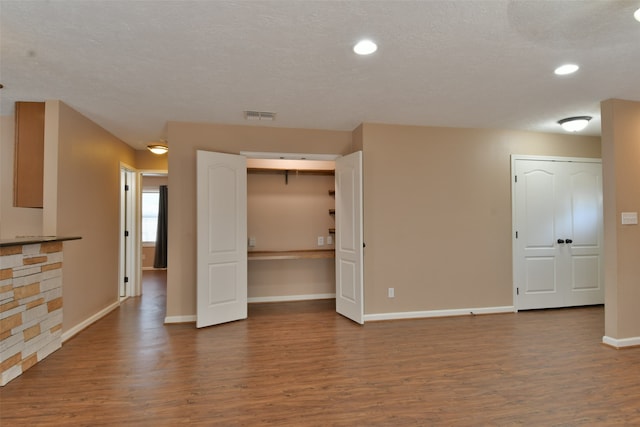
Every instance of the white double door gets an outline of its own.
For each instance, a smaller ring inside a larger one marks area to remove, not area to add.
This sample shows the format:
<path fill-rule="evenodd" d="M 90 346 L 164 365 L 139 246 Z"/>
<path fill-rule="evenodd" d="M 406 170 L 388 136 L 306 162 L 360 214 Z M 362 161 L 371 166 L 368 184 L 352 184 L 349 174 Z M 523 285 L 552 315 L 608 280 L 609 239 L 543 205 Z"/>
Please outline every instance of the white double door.
<path fill-rule="evenodd" d="M 247 318 L 247 203 L 246 158 L 242 156 L 203 151 L 197 151 L 197 308 L 196 323 L 198 328 Z M 363 291 L 362 270 L 363 266 L 362 239 L 362 152 L 356 152 L 336 160 L 336 311 L 356 322 L 363 323 Z"/>
<path fill-rule="evenodd" d="M 602 195 L 602 169 L 600 160 L 594 159 L 530 158 L 513 156 L 512 161 L 514 248 L 514 283 L 515 305 L 518 310 L 600 304 L 604 303 L 602 250 L 603 234 Z"/>

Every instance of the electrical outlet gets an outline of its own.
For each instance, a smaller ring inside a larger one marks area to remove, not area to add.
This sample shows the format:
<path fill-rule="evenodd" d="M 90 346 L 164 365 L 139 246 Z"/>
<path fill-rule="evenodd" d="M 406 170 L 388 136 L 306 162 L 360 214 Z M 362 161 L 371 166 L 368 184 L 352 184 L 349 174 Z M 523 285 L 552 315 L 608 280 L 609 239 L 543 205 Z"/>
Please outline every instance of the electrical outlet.
<path fill-rule="evenodd" d="M 395 296 L 395 289 L 391 287 L 392 288 L 388 288 L 388 298 L 394 298 Z"/>
<path fill-rule="evenodd" d="M 255 247 L 256 245 L 256 238 L 254 237 L 249 237 L 249 239 L 248 246 L 251 247 Z"/>
<path fill-rule="evenodd" d="M 326 241 L 327 245 L 332 245 L 333 243 L 333 238 L 330 234 L 328 237 L 327 235 Z"/>
<path fill-rule="evenodd" d="M 317 239 L 317 245 L 319 246 L 323 246 L 324 244 L 324 237 L 322 236 L 318 236 Z"/>

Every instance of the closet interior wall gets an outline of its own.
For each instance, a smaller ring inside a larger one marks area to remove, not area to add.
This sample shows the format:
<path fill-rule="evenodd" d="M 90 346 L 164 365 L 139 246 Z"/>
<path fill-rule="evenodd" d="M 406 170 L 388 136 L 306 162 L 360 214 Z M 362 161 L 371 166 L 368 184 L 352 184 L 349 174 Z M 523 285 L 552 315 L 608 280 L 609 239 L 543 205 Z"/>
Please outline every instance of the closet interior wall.
<path fill-rule="evenodd" d="M 333 250 L 333 242 L 327 245 L 329 237 L 334 238 L 330 230 L 335 228 L 334 216 L 331 212 L 335 204 L 335 197 L 329 193 L 334 189 L 334 175 L 326 172 L 303 172 L 275 170 L 269 171 L 255 171 L 249 170 L 247 180 L 247 196 L 249 252 L 250 256 L 248 264 L 248 301 L 292 300 L 325 298 L 335 294 L 335 264 L 333 256 L 317 259 L 277 259 L 261 260 L 251 259 L 251 252 Z M 318 237 L 322 237 L 323 245 L 318 244 Z"/>

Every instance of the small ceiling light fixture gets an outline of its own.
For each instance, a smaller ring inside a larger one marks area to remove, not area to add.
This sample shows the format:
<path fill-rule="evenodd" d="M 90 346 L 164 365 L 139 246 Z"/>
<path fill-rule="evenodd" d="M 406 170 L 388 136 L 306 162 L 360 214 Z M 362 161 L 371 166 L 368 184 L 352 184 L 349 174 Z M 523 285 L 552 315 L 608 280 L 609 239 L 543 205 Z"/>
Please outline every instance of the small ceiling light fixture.
<path fill-rule="evenodd" d="M 638 21 L 640 22 L 640 8 L 638 9 L 634 12 L 634 18 Z"/>
<path fill-rule="evenodd" d="M 588 124 L 592 117 L 590 116 L 577 116 L 575 117 L 571 117 L 560 120 L 558 122 L 566 132 L 577 132 L 582 130 L 586 128 Z"/>
<path fill-rule="evenodd" d="M 373 53 L 377 50 L 377 44 L 370 40 L 366 39 L 358 42 L 353 48 L 354 52 L 359 55 L 369 55 Z"/>
<path fill-rule="evenodd" d="M 553 71 L 557 75 L 567 75 L 575 73 L 579 68 L 579 66 L 575 64 L 565 64 L 561 66 L 560 66 Z"/>
<path fill-rule="evenodd" d="M 147 145 L 147 149 L 148 149 L 153 153 L 157 155 L 161 155 L 167 153 L 168 151 L 168 146 L 164 143 L 154 143 L 156 144 L 151 144 Z"/>

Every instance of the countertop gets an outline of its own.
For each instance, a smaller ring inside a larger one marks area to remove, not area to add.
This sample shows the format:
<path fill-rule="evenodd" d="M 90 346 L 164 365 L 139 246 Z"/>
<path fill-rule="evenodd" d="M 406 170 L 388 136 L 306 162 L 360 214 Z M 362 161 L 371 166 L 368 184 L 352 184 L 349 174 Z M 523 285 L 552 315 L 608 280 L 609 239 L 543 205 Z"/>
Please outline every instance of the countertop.
<path fill-rule="evenodd" d="M 0 239 L 0 247 L 7 247 L 12 246 L 34 244 L 52 242 L 57 242 L 73 240 L 78 240 L 82 237 L 74 236 L 27 236 L 25 237 L 19 237 L 11 239 Z"/>

